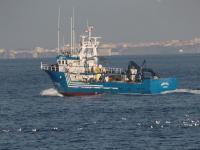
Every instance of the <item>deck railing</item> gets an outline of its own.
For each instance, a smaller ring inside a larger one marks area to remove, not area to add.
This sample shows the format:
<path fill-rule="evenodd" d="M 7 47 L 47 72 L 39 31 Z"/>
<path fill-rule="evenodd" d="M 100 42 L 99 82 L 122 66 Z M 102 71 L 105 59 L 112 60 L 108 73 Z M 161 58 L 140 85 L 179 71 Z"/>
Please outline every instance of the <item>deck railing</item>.
<path fill-rule="evenodd" d="M 103 67 L 100 72 L 100 73 L 104 73 L 117 74 L 121 74 L 125 71 L 124 70 L 123 68 L 115 68 L 107 67 Z M 59 71 L 59 70 L 58 66 L 54 65 L 43 64 L 41 61 L 41 70 L 55 71 Z M 78 68 L 82 68 L 85 66 L 73 66 Z"/>
<path fill-rule="evenodd" d="M 121 68 L 117 68 L 105 67 L 106 72 L 113 74 L 123 74 L 121 73 L 125 70 Z"/>
<path fill-rule="evenodd" d="M 41 70 L 54 71 L 59 71 L 59 70 L 58 66 L 54 65 L 43 64 L 41 61 Z"/>

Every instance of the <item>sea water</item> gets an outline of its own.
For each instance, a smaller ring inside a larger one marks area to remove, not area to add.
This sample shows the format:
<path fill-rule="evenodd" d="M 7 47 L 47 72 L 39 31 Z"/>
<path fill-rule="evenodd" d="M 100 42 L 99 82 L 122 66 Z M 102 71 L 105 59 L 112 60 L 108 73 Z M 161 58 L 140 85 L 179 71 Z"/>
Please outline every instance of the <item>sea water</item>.
<path fill-rule="evenodd" d="M 61 150 L 93 149 L 101 150 L 105 149 L 107 150 L 146 149 L 150 150 L 157 149 L 161 150 L 170 149 L 200 149 L 200 55 L 154 55 L 149 56 L 117 56 L 100 58 L 100 63 L 108 66 L 123 67 L 127 67 L 128 61 L 133 60 L 142 65 L 144 58 L 147 62 L 145 66 L 151 68 L 160 73 L 161 77 L 175 77 L 179 80 L 179 85 L 177 90 L 156 95 L 142 95 L 138 96 L 128 95 L 99 95 L 87 97 L 65 97 L 57 92 L 47 74 L 40 70 L 40 63 L 41 59 L 20 59 L 0 60 L 0 150 L 11 150 L 52 150 L 56 149 Z M 55 59 L 43 59 L 43 61 L 50 63 L 55 63 Z"/>

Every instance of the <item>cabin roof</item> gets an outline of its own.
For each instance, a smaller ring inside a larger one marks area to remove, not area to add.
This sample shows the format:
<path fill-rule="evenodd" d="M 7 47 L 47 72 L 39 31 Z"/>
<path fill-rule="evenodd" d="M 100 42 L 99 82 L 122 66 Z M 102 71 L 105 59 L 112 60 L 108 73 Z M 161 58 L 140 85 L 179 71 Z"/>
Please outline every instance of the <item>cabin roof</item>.
<path fill-rule="evenodd" d="M 56 58 L 59 60 L 80 60 L 80 57 L 78 56 L 64 55 L 58 55 Z"/>

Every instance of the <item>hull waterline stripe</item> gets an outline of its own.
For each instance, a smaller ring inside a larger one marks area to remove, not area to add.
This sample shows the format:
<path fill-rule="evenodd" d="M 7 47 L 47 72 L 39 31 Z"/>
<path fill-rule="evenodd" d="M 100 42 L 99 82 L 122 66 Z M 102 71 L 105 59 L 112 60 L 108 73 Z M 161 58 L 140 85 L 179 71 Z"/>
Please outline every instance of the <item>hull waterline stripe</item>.
<path fill-rule="evenodd" d="M 73 88 L 78 88 L 91 89 L 113 89 L 118 90 L 118 88 L 114 87 L 96 87 L 92 86 L 94 87 L 88 86 L 70 86 L 72 85 L 68 86 L 68 87 Z"/>
<path fill-rule="evenodd" d="M 93 85 L 87 84 L 89 85 L 85 84 L 87 85 L 74 84 L 71 84 L 71 83 L 68 85 L 73 86 L 87 86 L 85 87 L 89 86 L 94 87 L 92 86 L 97 87 L 103 87 L 103 85 Z"/>

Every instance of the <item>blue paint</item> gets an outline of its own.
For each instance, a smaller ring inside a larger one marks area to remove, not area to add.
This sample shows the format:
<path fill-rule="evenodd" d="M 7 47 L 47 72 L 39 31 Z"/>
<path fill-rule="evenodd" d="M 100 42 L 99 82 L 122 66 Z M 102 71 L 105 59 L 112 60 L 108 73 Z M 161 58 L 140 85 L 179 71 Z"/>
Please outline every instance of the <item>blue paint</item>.
<path fill-rule="evenodd" d="M 69 74 L 61 72 L 50 71 L 46 71 L 51 78 L 55 86 L 60 93 L 92 93 L 96 94 L 101 93 L 124 94 L 158 94 L 165 91 L 175 90 L 177 87 L 177 80 L 174 78 L 169 78 L 149 79 L 145 79 L 141 82 L 92 82 L 88 83 L 82 82 L 72 82 L 70 79 Z"/>

